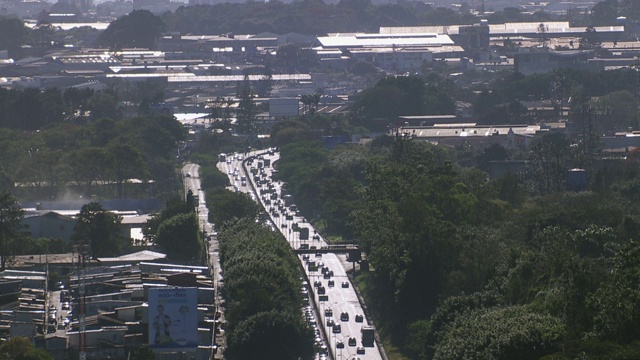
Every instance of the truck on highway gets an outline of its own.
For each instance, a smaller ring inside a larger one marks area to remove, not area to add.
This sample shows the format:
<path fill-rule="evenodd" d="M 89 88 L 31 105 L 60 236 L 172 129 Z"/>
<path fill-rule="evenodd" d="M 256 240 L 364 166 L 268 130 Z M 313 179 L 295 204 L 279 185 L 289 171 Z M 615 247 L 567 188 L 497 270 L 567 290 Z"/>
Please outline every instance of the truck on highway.
<path fill-rule="evenodd" d="M 362 326 L 361 329 L 361 341 L 363 345 L 363 346 L 372 347 L 374 346 L 375 338 L 375 331 L 373 326 L 367 326 Z"/>
<path fill-rule="evenodd" d="M 300 229 L 299 227 L 299 234 L 300 232 L 299 239 L 302 240 L 308 240 L 309 238 L 309 228 L 305 227 L 301 227 Z"/>

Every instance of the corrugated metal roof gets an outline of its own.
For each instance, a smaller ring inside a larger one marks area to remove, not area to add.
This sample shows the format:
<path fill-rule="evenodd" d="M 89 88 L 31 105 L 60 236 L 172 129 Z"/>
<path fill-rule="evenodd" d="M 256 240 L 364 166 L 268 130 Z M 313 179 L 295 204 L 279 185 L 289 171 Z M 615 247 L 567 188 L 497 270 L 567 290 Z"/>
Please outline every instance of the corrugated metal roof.
<path fill-rule="evenodd" d="M 524 22 L 497 24 L 488 24 L 490 35 L 530 33 L 535 33 L 539 32 L 540 24 L 543 24 L 547 33 L 569 33 L 584 32 L 587 27 L 572 27 L 568 21 L 553 21 L 549 22 Z M 444 26 L 423 26 L 401 27 L 380 27 L 380 34 L 407 34 L 432 33 L 454 35 L 459 34 L 460 27 L 471 25 L 446 25 Z M 596 32 L 620 32 L 624 31 L 624 26 L 605 26 L 601 27 L 595 27 Z"/>
<path fill-rule="evenodd" d="M 343 35 L 320 37 L 317 38 L 323 47 L 377 47 L 384 46 L 388 47 L 395 46 L 431 46 L 454 45 L 454 43 L 448 35 L 437 34 L 433 33 L 430 34 L 420 33 L 410 34 L 369 34 Z"/>
<path fill-rule="evenodd" d="M 168 78 L 168 82 L 234 82 L 243 81 L 245 77 L 244 75 L 223 75 L 201 76 L 186 76 L 187 74 L 184 76 L 173 76 Z M 311 80 L 311 74 L 274 74 L 271 79 L 273 81 L 292 81 Z M 264 79 L 264 75 L 249 75 L 248 77 L 249 81 L 258 81 Z"/>
<path fill-rule="evenodd" d="M 511 127 L 507 126 L 483 126 L 475 127 L 471 126 L 445 127 L 408 128 L 402 128 L 400 131 L 401 133 L 414 136 L 418 138 L 433 138 L 456 137 L 486 137 L 494 135 L 505 135 L 512 131 L 515 135 L 519 135 L 523 136 L 528 135 L 535 135 L 540 129 L 540 125 L 531 125 L 529 126 L 515 126 Z"/>

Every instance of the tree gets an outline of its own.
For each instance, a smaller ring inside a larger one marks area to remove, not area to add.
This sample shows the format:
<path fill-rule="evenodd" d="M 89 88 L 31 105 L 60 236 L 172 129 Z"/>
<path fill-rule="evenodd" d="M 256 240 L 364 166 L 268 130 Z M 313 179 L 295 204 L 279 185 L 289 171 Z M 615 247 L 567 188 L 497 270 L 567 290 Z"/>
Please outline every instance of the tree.
<path fill-rule="evenodd" d="M 153 214 L 151 218 L 146 223 L 142 230 L 145 237 L 148 241 L 152 241 L 156 238 L 160 225 L 167 220 L 179 214 L 189 214 L 194 212 L 195 210 L 191 205 L 191 207 L 182 199 L 178 197 L 174 197 L 166 201 L 166 206 L 161 212 Z"/>
<path fill-rule="evenodd" d="M 0 37 L 0 49 L 7 49 L 10 57 L 15 58 L 21 58 L 22 56 L 21 46 L 27 44 L 29 33 L 27 28 L 19 18 L 0 16 L 0 33 L 4 35 Z"/>
<path fill-rule="evenodd" d="M 0 194 L 0 270 L 5 270 L 7 258 L 12 255 L 12 243 L 18 239 L 21 235 L 21 229 L 23 229 L 21 222 L 24 215 L 24 211 L 16 199 L 9 192 L 3 191 Z"/>
<path fill-rule="evenodd" d="M 583 49 L 587 50 L 594 49 L 600 47 L 601 42 L 599 36 L 596 31 L 597 30 L 591 26 L 586 28 L 585 32 L 580 39 L 579 44 L 579 49 Z"/>
<path fill-rule="evenodd" d="M 122 236 L 120 227 L 121 221 L 121 217 L 105 210 L 102 205 L 96 202 L 92 202 L 84 205 L 78 215 L 72 238 L 76 244 L 89 244 L 89 253 L 93 258 L 115 256 L 121 255 L 130 245 L 129 239 Z"/>
<path fill-rule="evenodd" d="M 539 143 L 534 145 L 529 156 L 526 168 L 526 172 L 535 190 L 543 194 L 554 192 L 560 192 L 565 190 L 566 172 L 568 169 L 568 144 L 564 135 L 560 133 L 552 133 L 544 135 Z"/>
<path fill-rule="evenodd" d="M 13 337 L 0 343 L 0 359 L 5 360 L 54 360 L 53 356 L 43 349 L 36 349 L 30 339 L 18 336 L 17 337 Z"/>
<path fill-rule="evenodd" d="M 229 344 L 225 354 L 230 360 L 257 359 L 280 359 L 285 360 L 312 359 L 314 354 L 314 347 L 311 329 L 305 325 L 298 314 L 291 314 L 273 311 L 256 314 L 239 323 L 229 335 Z"/>
<path fill-rule="evenodd" d="M 608 281 L 602 283 L 602 287 L 588 298 L 588 305 L 595 314 L 593 321 L 593 331 L 590 335 L 598 338 L 626 342 L 637 339 L 640 334 L 640 314 L 636 306 L 640 300 L 640 291 L 636 285 L 636 280 L 640 274 L 640 248 L 637 243 L 629 243 L 621 248 L 612 261 L 613 265 Z"/>
<path fill-rule="evenodd" d="M 228 175 L 222 172 L 215 167 L 211 167 L 211 169 L 202 169 L 200 173 L 200 177 L 202 182 L 203 187 L 208 189 L 211 188 L 223 188 L 229 185 L 229 179 Z"/>
<path fill-rule="evenodd" d="M 128 15 L 121 17 L 114 21 L 102 32 L 98 38 L 98 42 L 103 45 L 111 47 L 113 49 L 119 49 L 128 47 L 133 48 L 143 48 L 154 49 L 156 41 L 164 30 L 165 26 L 161 18 L 156 16 L 147 10 L 134 10 Z"/>
<path fill-rule="evenodd" d="M 126 198 L 126 184 L 129 179 L 140 178 L 144 179 L 147 175 L 147 171 L 143 157 L 138 149 L 128 144 L 122 144 L 116 143 L 109 146 L 107 149 L 110 162 L 113 179 L 116 183 L 118 196 L 121 198 Z"/>
<path fill-rule="evenodd" d="M 511 306 L 471 311 L 457 317 L 449 327 L 439 336 L 440 340 L 436 346 L 433 360 L 448 359 L 466 359 L 470 358 L 489 359 L 538 359 L 546 354 L 552 353 L 559 350 L 564 333 L 562 323 L 560 319 L 550 315 L 537 313 L 524 306 Z"/>
<path fill-rule="evenodd" d="M 349 70 L 352 74 L 360 76 L 370 75 L 374 75 L 378 73 L 380 71 L 376 66 L 369 62 L 367 62 L 359 61 L 352 65 Z"/>
<path fill-rule="evenodd" d="M 395 124 L 398 116 L 403 115 L 450 114 L 455 110 L 455 104 L 453 100 L 446 92 L 441 84 L 431 83 L 427 85 L 421 77 L 415 76 L 398 76 L 381 79 L 374 87 L 365 90 L 358 94 L 349 114 L 352 125 L 362 125 L 371 130 L 380 131 L 386 129 L 389 124 Z"/>
<path fill-rule="evenodd" d="M 255 128 L 254 120 L 257 113 L 257 107 L 253 98 L 255 94 L 251 88 L 247 75 L 242 83 L 239 93 L 239 100 L 237 112 L 237 124 L 238 132 L 244 134 L 252 134 Z"/>
<path fill-rule="evenodd" d="M 303 48 L 299 45 L 290 43 L 280 46 L 277 50 L 275 59 L 277 64 L 281 65 L 289 72 L 304 71 L 310 67 L 315 61 L 315 54 L 311 48 Z"/>
<path fill-rule="evenodd" d="M 103 117 L 120 118 L 121 116 L 120 111 L 118 107 L 118 97 L 113 93 L 109 91 L 94 92 L 87 101 L 86 110 L 90 112 L 92 119 L 99 119 Z"/>
<path fill-rule="evenodd" d="M 72 152 L 67 155 L 66 160 L 69 170 L 70 168 L 69 177 L 72 179 L 82 188 L 83 194 L 90 197 L 93 193 L 93 185 L 98 181 L 106 182 L 109 178 L 110 160 L 103 148 L 93 147 L 84 147 Z"/>
<path fill-rule="evenodd" d="M 206 197 L 208 200 L 207 204 L 210 209 L 209 215 L 210 221 L 214 223 L 219 227 L 223 227 L 227 221 L 244 218 L 248 218 L 255 219 L 259 213 L 260 207 L 247 195 L 243 193 L 236 193 L 223 189 L 218 188 L 207 192 Z"/>
<path fill-rule="evenodd" d="M 312 132 L 308 124 L 304 122 L 291 120 L 286 120 L 280 122 L 272 127 L 270 139 L 271 139 L 271 144 L 275 146 L 283 146 L 290 143 L 296 142 L 311 141 L 317 138 L 317 133 Z"/>
<path fill-rule="evenodd" d="M 491 161 L 503 161 L 508 159 L 509 155 L 508 150 L 499 144 L 491 144 L 493 145 L 483 148 L 481 153 L 476 156 L 476 162 L 479 168 L 488 172 Z"/>
<path fill-rule="evenodd" d="M 616 19 L 618 15 L 619 4 L 617 0 L 607 0 L 596 3 L 591 10 L 591 14 L 592 24 L 598 26 L 607 26 L 615 23 Z"/>
<path fill-rule="evenodd" d="M 311 359 L 314 353 L 313 334 L 308 326 L 303 322 L 299 311 L 302 298 L 299 291 L 300 285 L 298 262 L 291 252 L 288 244 L 283 240 L 281 235 L 258 223 L 251 218 L 244 218 L 222 229 L 219 234 L 221 264 L 225 272 L 225 289 L 230 299 L 225 316 L 228 322 L 228 345 L 225 355 L 230 359 L 254 359 L 258 358 L 281 359 Z"/>
<path fill-rule="evenodd" d="M 203 247 L 198 220 L 195 211 L 191 213 L 185 213 L 176 215 L 162 222 L 158 228 L 156 239 L 156 243 L 162 247 L 166 251 L 169 258 L 181 261 L 188 261 L 199 260 L 202 254 Z"/>
<path fill-rule="evenodd" d="M 633 94 L 626 90 L 612 92 L 599 98 L 596 103 L 598 109 L 603 109 L 602 113 L 608 115 L 607 124 L 602 124 L 602 130 L 611 133 L 619 131 L 627 131 L 630 129 L 636 129 L 640 128 L 639 124 L 640 117 L 637 110 L 639 102 Z"/>

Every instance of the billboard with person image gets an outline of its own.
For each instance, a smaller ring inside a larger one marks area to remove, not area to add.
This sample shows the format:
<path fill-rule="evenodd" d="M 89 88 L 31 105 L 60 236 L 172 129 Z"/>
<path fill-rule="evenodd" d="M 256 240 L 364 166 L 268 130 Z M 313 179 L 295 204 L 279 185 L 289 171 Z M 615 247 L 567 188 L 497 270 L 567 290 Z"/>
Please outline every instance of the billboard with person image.
<path fill-rule="evenodd" d="M 154 288 L 148 290 L 149 316 L 149 346 L 153 349 L 194 349 L 198 347 L 197 320 L 197 288 Z"/>

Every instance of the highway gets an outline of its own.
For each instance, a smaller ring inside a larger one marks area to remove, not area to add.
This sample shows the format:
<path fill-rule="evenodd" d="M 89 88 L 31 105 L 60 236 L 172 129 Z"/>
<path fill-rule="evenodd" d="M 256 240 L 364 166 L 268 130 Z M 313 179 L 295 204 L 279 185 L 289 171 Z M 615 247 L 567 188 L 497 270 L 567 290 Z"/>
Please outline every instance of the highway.
<path fill-rule="evenodd" d="M 298 255 L 309 280 L 308 289 L 309 297 L 315 304 L 315 311 L 305 310 L 307 319 L 311 325 L 317 327 L 316 333 L 329 342 L 319 341 L 328 350 L 328 354 L 320 354 L 318 359 L 324 359 L 329 355 L 332 359 L 359 360 L 371 360 L 383 358 L 376 343 L 364 345 L 362 341 L 361 328 L 369 324 L 353 287 L 346 273 L 343 263 L 346 262 L 344 254 L 324 253 Z M 279 154 L 275 152 L 258 151 L 246 154 L 229 154 L 224 161 L 217 164 L 218 169 L 229 175 L 231 183 L 230 190 L 248 193 L 254 200 L 259 202 L 270 216 L 273 228 L 280 231 L 293 249 L 309 246 L 310 250 L 328 245 L 307 220 L 298 213 L 290 197 L 283 198 L 283 184 L 272 180 L 274 170 L 273 165 L 279 158 Z M 309 229 L 309 240 L 300 239 L 300 232 L 293 230 L 294 226 Z M 309 267 L 310 262 L 316 267 Z M 246 176 L 246 182 L 241 181 Z"/>

